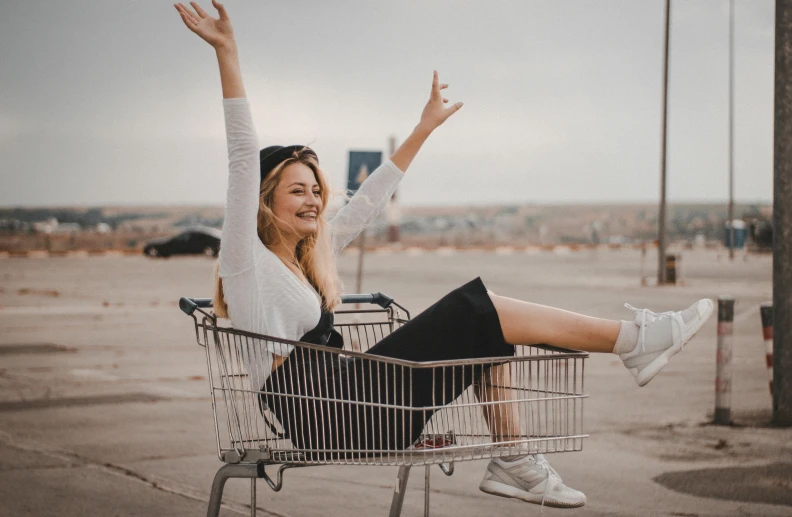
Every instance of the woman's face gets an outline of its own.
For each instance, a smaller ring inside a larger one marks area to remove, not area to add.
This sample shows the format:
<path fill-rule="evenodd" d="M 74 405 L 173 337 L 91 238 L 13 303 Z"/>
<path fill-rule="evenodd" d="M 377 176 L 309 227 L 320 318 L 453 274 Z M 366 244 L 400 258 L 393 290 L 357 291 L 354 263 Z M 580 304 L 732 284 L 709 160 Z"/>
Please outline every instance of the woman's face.
<path fill-rule="evenodd" d="M 317 219 L 322 212 L 323 206 L 320 187 L 312 169 L 306 165 L 298 162 L 289 165 L 283 169 L 280 181 L 274 191 L 273 211 L 276 217 L 276 225 L 284 236 L 294 236 L 299 240 L 318 231 Z"/>

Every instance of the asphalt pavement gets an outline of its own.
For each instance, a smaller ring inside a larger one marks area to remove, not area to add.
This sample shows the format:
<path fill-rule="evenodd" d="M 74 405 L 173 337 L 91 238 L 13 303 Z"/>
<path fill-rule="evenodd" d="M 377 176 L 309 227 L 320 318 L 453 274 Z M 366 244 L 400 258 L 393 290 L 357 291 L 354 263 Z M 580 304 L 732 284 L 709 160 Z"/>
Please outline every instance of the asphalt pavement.
<path fill-rule="evenodd" d="M 0 515 L 71 516 L 204 515 L 211 481 L 221 462 L 217 459 L 204 353 L 196 344 L 192 321 L 177 309 L 178 297 L 211 295 L 213 261 L 202 257 L 156 260 L 132 256 L 96 257 L 0 258 Z M 702 297 L 735 296 L 732 426 L 713 426 L 716 326 L 714 316 L 694 339 L 648 386 L 639 389 L 615 355 L 594 355 L 586 361 L 584 430 L 590 435 L 581 452 L 553 454 L 548 458 L 567 484 L 585 492 L 589 502 L 578 510 L 543 509 L 544 514 L 586 516 L 792 516 L 792 430 L 770 427 L 771 405 L 758 305 L 771 299 L 771 256 L 741 254 L 733 264 L 713 250 L 683 251 L 680 267 L 681 286 L 652 286 L 656 258 L 636 250 L 524 251 L 506 248 L 496 251 L 383 250 L 365 255 L 364 291 L 383 291 L 417 313 L 454 288 L 478 275 L 496 293 L 604 318 L 629 318 L 624 302 L 658 311 L 679 309 Z M 306 516 L 386 515 L 397 470 L 393 467 L 319 467 L 286 471 L 283 491 L 273 494 L 263 481 L 258 483 L 259 515 Z M 459 463 L 451 478 L 432 468 L 431 514 L 464 517 L 540 513 L 539 507 L 483 494 L 477 489 L 486 461 Z M 223 515 L 249 514 L 249 481 L 233 480 L 227 485 Z M 402 515 L 423 515 L 423 469 L 413 469 Z M 353 286 L 357 257 L 354 251 L 342 255 L 338 266 L 348 286 Z"/>

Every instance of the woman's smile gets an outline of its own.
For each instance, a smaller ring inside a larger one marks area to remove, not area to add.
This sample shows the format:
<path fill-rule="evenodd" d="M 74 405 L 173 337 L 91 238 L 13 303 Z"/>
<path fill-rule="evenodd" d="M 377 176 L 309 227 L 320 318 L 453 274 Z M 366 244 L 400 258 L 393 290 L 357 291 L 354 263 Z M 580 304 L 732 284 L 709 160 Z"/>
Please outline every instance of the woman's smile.
<path fill-rule="evenodd" d="M 297 216 L 303 219 L 311 221 L 315 221 L 316 218 L 318 214 L 315 210 L 311 210 L 311 211 L 302 212 L 297 214 Z"/>
<path fill-rule="evenodd" d="M 319 230 L 317 221 L 322 211 L 323 206 L 321 189 L 313 170 L 305 164 L 297 162 L 284 168 L 281 179 L 275 191 L 273 210 L 279 228 L 285 235 L 294 234 L 299 240 Z"/>

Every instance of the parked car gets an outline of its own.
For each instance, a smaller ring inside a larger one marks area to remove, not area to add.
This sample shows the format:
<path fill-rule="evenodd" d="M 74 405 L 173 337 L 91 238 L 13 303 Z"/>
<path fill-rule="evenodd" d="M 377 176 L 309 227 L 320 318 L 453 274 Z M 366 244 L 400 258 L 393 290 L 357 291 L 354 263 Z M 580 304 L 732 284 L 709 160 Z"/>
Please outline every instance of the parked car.
<path fill-rule="evenodd" d="M 208 227 L 192 227 L 175 236 L 154 239 L 146 243 L 143 249 L 143 253 L 150 257 L 167 257 L 172 255 L 185 254 L 201 254 L 212 257 L 217 257 L 220 247 L 221 232 L 216 229 Z"/>

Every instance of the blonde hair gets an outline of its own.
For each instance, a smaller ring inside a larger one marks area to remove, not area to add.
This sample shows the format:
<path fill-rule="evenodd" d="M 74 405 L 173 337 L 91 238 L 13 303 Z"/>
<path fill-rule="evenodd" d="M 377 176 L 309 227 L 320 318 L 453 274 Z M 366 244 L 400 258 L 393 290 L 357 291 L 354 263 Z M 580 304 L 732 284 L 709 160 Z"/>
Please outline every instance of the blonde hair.
<path fill-rule="evenodd" d="M 295 151 L 291 157 L 278 164 L 273 170 L 269 172 L 260 186 L 259 207 L 257 218 L 257 232 L 260 240 L 266 247 L 283 240 L 283 233 L 276 223 L 278 219 L 272 209 L 274 204 L 275 190 L 281 179 L 283 171 L 287 166 L 296 163 L 301 163 L 309 167 L 313 172 L 320 189 L 320 195 L 322 202 L 322 209 L 317 215 L 317 232 L 300 240 L 295 251 L 299 267 L 311 284 L 322 298 L 322 305 L 325 310 L 331 310 L 339 304 L 342 285 L 338 275 L 330 235 L 324 214 L 330 195 L 330 188 L 314 154 L 310 149 L 304 148 L 299 151 Z M 228 310 L 224 298 L 222 281 L 219 275 L 219 260 L 214 273 L 215 285 L 213 303 L 215 314 L 219 317 L 228 318 Z"/>

